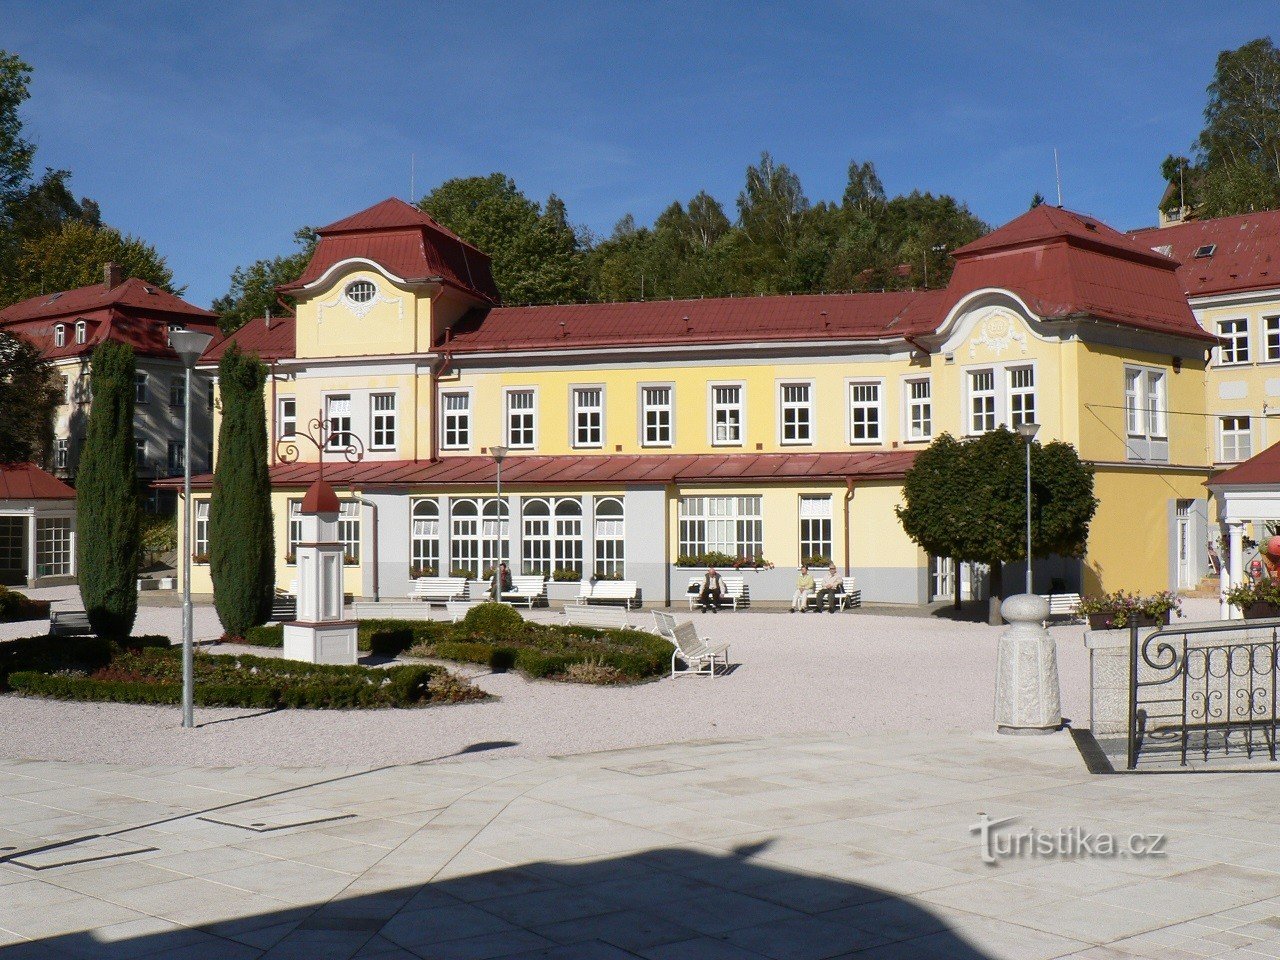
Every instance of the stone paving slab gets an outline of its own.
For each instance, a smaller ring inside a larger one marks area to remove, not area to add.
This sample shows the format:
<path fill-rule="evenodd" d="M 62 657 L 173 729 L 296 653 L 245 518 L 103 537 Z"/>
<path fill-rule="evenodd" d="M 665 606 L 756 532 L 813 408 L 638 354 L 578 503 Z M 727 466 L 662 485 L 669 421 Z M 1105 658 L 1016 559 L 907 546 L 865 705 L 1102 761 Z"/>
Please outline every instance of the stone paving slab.
<path fill-rule="evenodd" d="M 1249 774 L 1143 777 L 1090 775 L 1069 735 L 1024 740 L 984 734 L 904 732 L 876 737 L 814 735 L 677 744 L 538 761 L 494 753 L 454 762 L 386 768 L 222 769 L 0 761 L 1 846 L 35 845 L 83 811 L 115 835 L 100 859 L 33 864 L 0 849 L 0 954 L 9 957 L 370 958 L 588 958 L 825 960 L 829 958 L 1091 958 L 1280 957 L 1280 830 L 1272 830 L 1271 778 Z M 986 864 L 971 828 L 981 814 L 1053 835 L 1069 829 L 1168 835 L 1165 856 L 1011 856 Z M 234 822 L 209 823 L 208 808 L 238 802 Z M 251 828 L 273 811 L 279 818 L 269 830 Z M 310 819 L 315 810 L 343 819 Z"/>

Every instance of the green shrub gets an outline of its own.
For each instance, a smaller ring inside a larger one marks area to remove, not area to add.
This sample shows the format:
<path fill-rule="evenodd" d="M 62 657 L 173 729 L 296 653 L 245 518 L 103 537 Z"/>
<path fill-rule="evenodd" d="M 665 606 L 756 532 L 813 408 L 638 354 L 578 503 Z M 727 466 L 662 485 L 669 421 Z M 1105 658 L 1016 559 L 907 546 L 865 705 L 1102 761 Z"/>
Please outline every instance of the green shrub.
<path fill-rule="evenodd" d="M 556 582 L 577 582 L 581 581 L 582 577 L 581 573 L 575 569 L 567 568 L 555 568 L 552 573 L 552 580 Z"/>
<path fill-rule="evenodd" d="M 27 620 L 44 619 L 49 616 L 50 605 L 48 601 L 33 600 L 19 592 L 0 585 L 0 622 L 13 622 Z"/>
<path fill-rule="evenodd" d="M 469 633 L 493 640 L 506 640 L 525 634 L 527 623 L 521 615 L 508 605 L 499 603 L 481 603 L 469 610 L 463 619 L 461 626 Z"/>
<path fill-rule="evenodd" d="M 375 655 L 386 657 L 395 657 L 413 645 L 416 639 L 413 629 L 399 628 L 397 629 L 381 629 L 370 633 L 368 649 Z"/>
<path fill-rule="evenodd" d="M 492 673 L 504 673 L 515 667 L 517 660 L 517 651 L 509 647 L 493 647 L 489 653 L 488 664 Z"/>
<path fill-rule="evenodd" d="M 283 626 L 279 624 L 253 626 L 244 632 L 243 641 L 247 645 L 278 648 L 283 647 Z M 233 638 L 224 637 L 223 639 L 229 641 Z"/>

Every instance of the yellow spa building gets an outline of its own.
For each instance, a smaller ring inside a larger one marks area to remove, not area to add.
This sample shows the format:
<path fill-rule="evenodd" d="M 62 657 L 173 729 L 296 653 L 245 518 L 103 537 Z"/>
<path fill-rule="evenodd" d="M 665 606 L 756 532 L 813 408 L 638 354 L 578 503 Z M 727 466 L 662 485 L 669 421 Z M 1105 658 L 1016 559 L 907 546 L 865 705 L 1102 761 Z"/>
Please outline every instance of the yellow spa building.
<path fill-rule="evenodd" d="M 903 476 L 917 452 L 944 430 L 960 437 L 1030 420 L 1041 424 L 1039 440 L 1069 440 L 1095 468 L 1099 506 L 1084 559 L 1052 558 L 1034 565 L 1037 591 L 1192 587 L 1205 573 L 1212 430 L 1204 411 L 1217 339 L 1198 324 L 1179 276 L 1179 261 L 1090 217 L 1042 205 L 955 253 L 956 269 L 946 290 L 528 307 L 501 307 L 486 257 L 415 208 L 393 198 L 324 228 L 310 265 L 287 291 L 297 300 L 296 317 L 255 321 L 210 348 L 201 366 L 211 376 L 228 342 L 259 355 L 270 368 L 265 414 L 270 428 L 278 585 L 292 583 L 297 504 L 318 470 L 316 451 L 302 441 L 294 463 L 289 439 L 319 419 L 363 450 L 356 464 L 336 449 L 325 455 L 325 475 L 344 500 L 339 532 L 347 548 L 346 588 L 359 597 L 404 598 L 412 574 L 482 573 L 500 553 L 517 571 L 563 580 L 607 576 L 637 581 L 646 605 L 680 600 L 692 573 L 679 559 L 712 552 L 764 557 L 774 568 L 747 571 L 753 601 L 787 601 L 803 559 L 826 558 L 857 580 L 866 602 L 919 604 L 950 595 L 956 570 L 916 548 L 895 519 Z M 196 479 L 193 590 L 208 593 L 208 476 Z M 499 501 L 493 448 L 506 447 Z"/>

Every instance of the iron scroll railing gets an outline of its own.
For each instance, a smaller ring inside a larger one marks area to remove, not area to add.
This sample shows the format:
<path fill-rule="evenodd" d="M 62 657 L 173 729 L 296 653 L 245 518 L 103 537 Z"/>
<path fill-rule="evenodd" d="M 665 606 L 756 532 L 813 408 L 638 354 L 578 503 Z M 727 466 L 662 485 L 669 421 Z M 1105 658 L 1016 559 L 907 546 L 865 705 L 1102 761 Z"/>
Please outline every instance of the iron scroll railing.
<path fill-rule="evenodd" d="M 1248 758 L 1265 747 L 1270 760 L 1276 760 L 1277 727 L 1280 721 L 1276 699 L 1280 677 L 1280 618 L 1158 628 L 1141 637 L 1138 624 L 1130 624 L 1128 694 L 1127 769 L 1134 770 L 1144 746 L 1176 752 L 1181 766 L 1188 765 L 1188 757 L 1199 754 L 1206 763 L 1219 750 L 1225 757 L 1237 748 Z"/>

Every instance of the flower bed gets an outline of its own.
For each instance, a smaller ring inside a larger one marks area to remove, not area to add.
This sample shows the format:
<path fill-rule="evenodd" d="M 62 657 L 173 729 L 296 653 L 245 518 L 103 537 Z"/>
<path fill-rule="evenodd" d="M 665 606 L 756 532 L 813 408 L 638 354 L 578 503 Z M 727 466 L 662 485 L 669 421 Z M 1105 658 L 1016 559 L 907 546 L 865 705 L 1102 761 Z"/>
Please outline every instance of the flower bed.
<path fill-rule="evenodd" d="M 411 707 L 485 699 L 487 695 L 440 666 L 418 665 L 376 669 L 357 666 L 318 665 L 243 655 L 198 655 L 195 661 L 195 702 L 200 705 L 268 709 L 286 707 L 325 709 Z M 181 701 L 182 679 L 181 648 L 170 647 L 168 638 L 131 638 L 119 644 L 93 638 L 72 641 L 41 636 L 1 645 L 6 655 L 0 663 L 0 689 L 10 689 L 21 694 L 59 699 L 154 704 L 177 704 Z"/>
<path fill-rule="evenodd" d="M 1099 596 L 1086 596 L 1081 601 L 1080 612 L 1088 617 L 1091 629 L 1118 629 L 1127 627 L 1134 623 L 1140 626 L 1168 625 L 1172 613 L 1181 616 L 1181 598 L 1169 590 L 1148 596 L 1122 591 L 1112 593 Z"/>
<path fill-rule="evenodd" d="M 661 675 L 669 667 L 672 645 L 655 635 L 641 630 L 597 630 L 529 622 L 505 604 L 481 604 L 469 611 L 461 624 L 436 621 L 367 620 L 359 622 L 358 648 L 388 657 L 406 653 L 410 656 L 486 665 L 496 670 L 515 668 L 532 677 L 574 682 L 603 683 L 634 683 Z M 249 630 L 246 643 L 277 647 L 283 644 L 283 627 L 276 625 Z"/>

